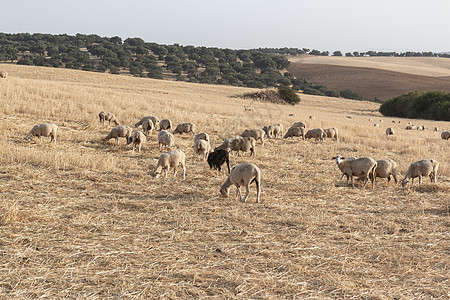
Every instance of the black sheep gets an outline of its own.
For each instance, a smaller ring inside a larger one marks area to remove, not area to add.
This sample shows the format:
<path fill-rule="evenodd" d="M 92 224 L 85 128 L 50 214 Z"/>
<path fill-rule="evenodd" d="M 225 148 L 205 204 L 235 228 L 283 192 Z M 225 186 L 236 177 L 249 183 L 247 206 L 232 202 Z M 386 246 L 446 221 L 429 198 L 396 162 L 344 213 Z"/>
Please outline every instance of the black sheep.
<path fill-rule="evenodd" d="M 208 164 L 212 170 L 212 168 L 219 169 L 219 173 L 221 170 L 221 165 L 225 162 L 227 163 L 228 171 L 229 174 L 230 172 L 229 157 L 229 153 L 227 150 L 219 149 L 218 149 L 213 152 L 209 153 L 208 157 L 207 158 Z"/>

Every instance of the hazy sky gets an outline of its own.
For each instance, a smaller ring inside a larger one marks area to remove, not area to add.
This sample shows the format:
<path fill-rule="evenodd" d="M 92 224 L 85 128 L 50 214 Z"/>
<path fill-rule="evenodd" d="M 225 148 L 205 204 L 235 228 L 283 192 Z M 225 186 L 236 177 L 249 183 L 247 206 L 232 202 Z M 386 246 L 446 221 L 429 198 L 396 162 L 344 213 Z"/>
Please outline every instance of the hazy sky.
<path fill-rule="evenodd" d="M 148 42 L 240 49 L 267 47 L 279 48 L 284 47 L 305 48 L 331 52 L 338 50 L 343 52 L 354 51 L 430 51 L 437 52 L 450 51 L 450 0 L 317 0 L 229 0 L 225 1 L 207 0 L 79 0 L 75 1 L 57 0 L 22 1 L 18 0 L 0 0 L 0 32 L 9 33 L 27 32 L 31 33 L 74 34 L 78 33 L 95 34 L 102 36 L 139 37 Z"/>

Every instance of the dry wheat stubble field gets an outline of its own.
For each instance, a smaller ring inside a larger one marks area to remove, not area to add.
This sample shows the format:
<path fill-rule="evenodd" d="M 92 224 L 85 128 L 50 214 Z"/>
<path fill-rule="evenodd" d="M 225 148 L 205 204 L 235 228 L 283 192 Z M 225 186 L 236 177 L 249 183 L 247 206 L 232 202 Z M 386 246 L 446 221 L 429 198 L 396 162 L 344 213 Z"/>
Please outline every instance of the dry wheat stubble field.
<path fill-rule="evenodd" d="M 302 103 L 294 107 L 252 102 L 229 97 L 246 92 L 250 89 L 152 80 L 68 70 L 8 65 L 0 65 L 11 75 L 5 80 L 0 80 L 0 193 L 0 298 L 225 298 L 284 299 L 303 298 L 449 298 L 450 239 L 449 230 L 450 159 L 448 142 L 440 139 L 440 132 L 403 130 L 408 121 L 380 117 L 376 104 L 302 95 Z M 132 125 L 145 114 L 171 118 L 174 123 L 194 122 L 200 130 L 209 133 L 215 146 L 225 138 L 239 134 L 245 129 L 281 122 L 286 128 L 295 121 L 306 121 L 309 127 L 339 127 L 341 134 L 341 141 L 268 140 L 263 148 L 258 143 L 256 158 L 230 156 L 232 165 L 247 161 L 257 164 L 262 171 L 262 202 L 256 205 L 254 185 L 247 203 L 238 202 L 232 189 L 229 198 L 220 198 L 219 187 L 227 175 L 213 170 L 192 154 L 192 135 L 175 136 L 176 145 L 186 152 L 187 178 L 152 179 L 150 175 L 160 154 L 154 133 L 141 152 L 132 152 L 122 139 L 117 147 L 112 140 L 106 144 L 101 140 L 111 127 L 98 124 L 98 112 L 102 110 L 114 112 L 122 124 Z M 347 188 L 332 158 L 335 154 L 395 159 L 403 175 L 411 162 L 425 158 L 436 158 L 440 163 L 440 172 L 436 186 L 427 178 L 413 192 L 379 179 L 374 189 Z M 48 139 L 25 142 L 23 138 L 35 123 L 54 122 L 60 127 L 57 144 L 49 144 Z M 450 129 L 449 122 L 413 121 L 428 128 Z M 385 127 L 394 127 L 397 135 L 387 137 L 384 133 Z M 244 104 L 254 108 L 255 112 L 243 111 Z M 381 120 L 380 127 L 372 126 Z"/>

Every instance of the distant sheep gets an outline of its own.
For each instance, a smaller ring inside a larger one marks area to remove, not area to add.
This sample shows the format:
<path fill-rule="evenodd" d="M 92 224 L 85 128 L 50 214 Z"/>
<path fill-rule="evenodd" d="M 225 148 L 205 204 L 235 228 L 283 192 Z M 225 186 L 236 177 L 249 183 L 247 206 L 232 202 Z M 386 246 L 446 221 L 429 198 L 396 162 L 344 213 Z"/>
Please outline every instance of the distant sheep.
<path fill-rule="evenodd" d="M 154 130 L 154 125 L 151 119 L 147 119 L 142 123 L 142 127 L 145 135 L 147 136 L 151 136 L 152 134 L 153 128 Z"/>
<path fill-rule="evenodd" d="M 419 127 L 418 125 L 417 130 L 422 130 L 423 131 L 427 128 L 423 125 L 420 126 Z"/>
<path fill-rule="evenodd" d="M 178 124 L 176 128 L 173 132 L 173 134 L 193 133 L 195 135 L 196 130 L 197 132 L 196 125 L 192 123 L 181 123 L 183 124 Z"/>
<path fill-rule="evenodd" d="M 127 138 L 127 144 L 128 146 L 131 142 L 133 144 L 132 149 L 133 153 L 135 150 L 135 146 L 138 145 L 138 151 L 141 152 L 141 150 L 142 144 L 146 142 L 147 140 L 146 136 L 143 132 L 139 131 L 135 131 L 132 136 Z"/>
<path fill-rule="evenodd" d="M 197 156 L 197 158 L 200 156 L 202 156 L 205 161 L 209 153 L 211 149 L 210 142 L 203 139 L 198 139 L 195 143 L 193 147 L 194 148 L 194 152 Z"/>
<path fill-rule="evenodd" d="M 255 157 L 256 155 L 256 140 L 252 137 L 240 137 L 235 139 L 231 142 L 230 149 L 232 151 L 236 151 L 238 156 L 240 155 L 239 151 L 241 151 L 244 153 L 250 151 L 250 158 L 251 156 Z"/>
<path fill-rule="evenodd" d="M 318 140 L 324 141 L 326 137 L 326 135 L 323 129 L 319 128 L 315 128 L 317 129 L 312 129 L 307 131 L 305 135 L 305 139 L 315 138 L 313 139 Z"/>
<path fill-rule="evenodd" d="M 294 135 L 296 137 L 302 137 L 302 139 L 304 139 L 305 133 L 305 128 L 301 127 L 293 127 L 289 128 L 285 135 L 282 137 L 285 138 L 291 137 L 293 139 Z"/>
<path fill-rule="evenodd" d="M 164 119 L 159 122 L 159 129 L 162 130 L 168 130 L 172 129 L 172 121 L 169 119 Z"/>
<path fill-rule="evenodd" d="M 334 138 L 337 142 L 338 140 L 338 129 L 334 127 L 332 128 L 324 129 L 325 133 L 327 138 Z"/>
<path fill-rule="evenodd" d="M 386 129 L 386 135 L 394 135 L 394 129 L 390 127 Z"/>
<path fill-rule="evenodd" d="M 0 78 L 7 78 L 8 75 L 7 71 L 3 70 L 0 70 Z"/>
<path fill-rule="evenodd" d="M 372 126 L 377 127 L 379 127 L 379 125 L 380 124 L 376 123 Z"/>
<path fill-rule="evenodd" d="M 161 152 L 163 145 L 165 148 L 174 146 L 175 142 L 174 136 L 169 132 L 164 130 L 161 130 L 158 134 L 158 144 Z"/>
<path fill-rule="evenodd" d="M 140 126 L 145 122 L 143 121 L 150 119 L 153 123 L 153 127 L 156 131 L 157 125 L 158 122 L 159 124 L 159 118 L 155 116 L 147 116 L 142 118 L 136 123 L 135 123 L 134 127 L 136 128 Z"/>
<path fill-rule="evenodd" d="M 354 188 L 353 176 L 360 177 L 364 178 L 364 183 L 363 187 L 364 189 L 370 177 L 372 184 L 372 188 L 374 188 L 375 179 L 374 175 L 377 167 L 377 162 L 372 158 L 368 157 L 358 158 L 351 160 L 344 160 L 343 162 L 344 157 L 338 155 L 332 158 L 336 160 L 337 165 L 344 175 L 348 176 L 351 180 L 352 188 Z"/>
<path fill-rule="evenodd" d="M 382 178 L 387 178 L 389 183 L 391 179 L 390 176 L 392 175 L 394 179 L 395 183 L 397 183 L 398 182 L 397 177 L 398 173 L 397 168 L 397 164 L 394 160 L 390 159 L 385 159 L 383 160 L 377 160 L 377 166 L 374 172 L 375 177 L 374 180 L 375 180 L 375 182 L 377 177 Z"/>
<path fill-rule="evenodd" d="M 407 130 L 411 130 L 415 129 L 415 126 L 413 125 L 409 125 L 404 128 Z"/>
<path fill-rule="evenodd" d="M 434 130 L 435 132 L 439 131 L 438 127 L 434 127 Z"/>
<path fill-rule="evenodd" d="M 172 150 L 161 154 L 158 160 L 157 166 L 151 175 L 157 178 L 161 173 L 163 169 L 165 172 L 165 178 L 167 178 L 169 167 L 174 169 L 173 177 L 174 175 L 174 178 L 177 172 L 177 168 L 180 164 L 183 169 L 183 180 L 185 180 L 186 169 L 185 160 L 185 155 L 182 150 L 176 149 L 177 150 Z"/>
<path fill-rule="evenodd" d="M 228 173 L 229 175 L 230 171 L 229 156 L 229 152 L 226 150 L 220 149 L 216 149 L 215 151 L 208 154 L 207 161 L 211 169 L 216 168 L 220 173 L 221 169 L 221 165 L 226 162 L 227 163 Z"/>
<path fill-rule="evenodd" d="M 210 139 L 208 134 L 204 132 L 203 132 L 196 134 L 194 137 L 194 143 L 201 139 L 202 139 L 206 141 L 210 142 Z"/>
<path fill-rule="evenodd" d="M 244 137 L 253 137 L 256 141 L 260 140 L 262 144 L 263 147 L 264 145 L 264 138 L 265 134 L 264 130 L 260 129 L 251 129 L 249 130 L 247 129 L 239 136 Z"/>
<path fill-rule="evenodd" d="M 450 136 L 450 131 L 446 131 L 441 133 L 441 138 L 444 140 L 449 140 Z"/>
<path fill-rule="evenodd" d="M 432 159 L 424 159 L 426 160 L 421 160 L 413 163 L 409 166 L 408 170 L 403 180 L 401 180 L 402 186 L 405 187 L 409 183 L 409 179 L 412 179 L 411 186 L 413 186 L 414 178 L 419 177 L 419 185 L 421 182 L 422 176 L 429 176 L 432 182 L 436 183 L 437 179 L 437 175 L 439 164 L 436 160 Z"/>
<path fill-rule="evenodd" d="M 116 144 L 120 143 L 119 142 L 118 138 L 121 137 L 125 137 L 127 142 L 128 140 L 128 138 L 131 137 L 132 133 L 132 128 L 126 125 L 122 125 L 124 126 L 120 126 L 112 128 L 109 134 L 102 140 L 107 141 L 112 138 L 116 139 Z"/>
<path fill-rule="evenodd" d="M 315 116 L 309 116 L 310 121 L 311 120 L 315 120 Z"/>
<path fill-rule="evenodd" d="M 109 112 L 101 111 L 99 114 L 99 118 L 100 122 L 104 125 L 105 121 L 108 121 L 109 123 L 110 126 L 112 121 L 116 126 L 120 125 L 120 124 L 114 114 Z"/>
<path fill-rule="evenodd" d="M 234 167 L 231 171 L 226 181 L 222 184 L 220 188 L 220 192 L 222 196 L 229 197 L 229 189 L 231 185 L 235 185 L 237 189 L 236 191 L 236 195 L 239 195 L 240 201 L 245 202 L 249 195 L 249 185 L 254 182 L 255 182 L 257 190 L 256 203 L 258 203 L 260 199 L 261 187 L 261 171 L 256 165 L 248 163 L 244 163 Z M 243 198 L 240 191 L 241 185 L 245 185 L 246 192 Z"/>
<path fill-rule="evenodd" d="M 247 106 L 244 106 L 244 110 L 247 111 L 254 112 L 255 110 L 254 109 Z"/>
<path fill-rule="evenodd" d="M 46 137 L 50 136 L 50 144 L 52 141 L 56 144 L 56 137 L 58 129 L 58 125 L 51 123 L 44 123 L 42 124 L 36 125 L 32 127 L 32 128 L 29 132 L 25 137 L 24 140 L 31 140 L 33 136 L 37 136 L 38 137 L 41 142 L 42 140 L 42 136 Z"/>

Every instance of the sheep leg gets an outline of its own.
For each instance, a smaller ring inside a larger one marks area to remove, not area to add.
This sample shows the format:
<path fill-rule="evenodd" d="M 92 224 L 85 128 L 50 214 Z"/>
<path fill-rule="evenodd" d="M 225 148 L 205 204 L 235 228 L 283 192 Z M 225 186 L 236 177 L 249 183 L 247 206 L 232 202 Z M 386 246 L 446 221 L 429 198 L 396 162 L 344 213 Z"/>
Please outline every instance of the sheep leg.
<path fill-rule="evenodd" d="M 243 202 L 246 202 L 247 199 L 249 194 L 249 185 L 247 182 L 246 187 L 246 192 L 243 199 L 241 197 L 241 201 Z"/>
<path fill-rule="evenodd" d="M 354 188 L 354 185 L 353 176 L 350 176 L 351 180 L 352 188 Z"/>
<path fill-rule="evenodd" d="M 258 203 L 260 198 L 260 191 L 261 193 L 260 188 L 260 182 L 256 179 L 255 178 L 255 183 L 257 188 L 257 192 L 256 203 Z"/>
<path fill-rule="evenodd" d="M 183 171 L 183 180 L 185 180 L 186 169 L 185 164 L 186 163 L 182 163 Z"/>
<path fill-rule="evenodd" d="M 421 184 L 421 180 L 422 176 L 419 176 L 419 184 Z"/>
<path fill-rule="evenodd" d="M 177 172 L 177 166 L 175 166 L 174 169 L 173 177 L 175 177 Z"/>

